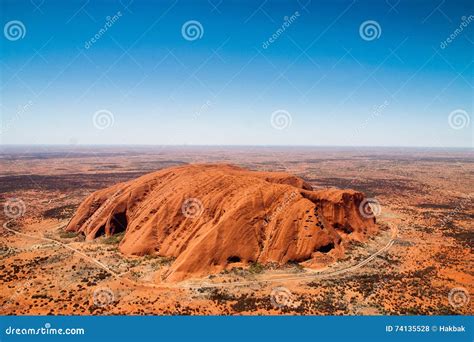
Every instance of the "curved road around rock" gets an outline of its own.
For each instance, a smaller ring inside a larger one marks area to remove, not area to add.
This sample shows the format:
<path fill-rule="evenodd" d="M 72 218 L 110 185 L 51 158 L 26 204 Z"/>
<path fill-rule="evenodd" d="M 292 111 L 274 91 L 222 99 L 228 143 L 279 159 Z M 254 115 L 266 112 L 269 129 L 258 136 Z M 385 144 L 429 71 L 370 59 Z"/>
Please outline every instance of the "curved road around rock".
<path fill-rule="evenodd" d="M 159 283 L 160 284 L 139 282 L 122 276 L 127 272 L 119 274 L 103 263 L 81 251 L 57 240 L 45 237 L 27 234 L 8 227 L 8 225 L 12 220 L 3 223 L 4 229 L 16 235 L 32 239 L 41 240 L 53 243 L 59 246 L 72 251 L 111 274 L 114 278 L 139 287 L 164 288 L 186 288 L 190 289 L 197 288 L 205 288 L 242 286 L 259 283 L 264 283 L 318 279 L 333 276 L 335 276 L 354 271 L 364 266 L 377 257 L 390 249 L 398 235 L 398 230 L 396 226 L 391 224 L 389 226 L 391 230 L 391 237 L 387 244 L 380 249 L 363 260 L 356 264 L 342 269 L 329 272 L 325 272 L 325 270 L 317 271 L 310 271 L 309 273 L 301 274 L 278 275 L 274 278 L 249 280 L 229 283 L 210 283 L 206 282 L 194 283 L 186 281 L 177 284 Z"/>

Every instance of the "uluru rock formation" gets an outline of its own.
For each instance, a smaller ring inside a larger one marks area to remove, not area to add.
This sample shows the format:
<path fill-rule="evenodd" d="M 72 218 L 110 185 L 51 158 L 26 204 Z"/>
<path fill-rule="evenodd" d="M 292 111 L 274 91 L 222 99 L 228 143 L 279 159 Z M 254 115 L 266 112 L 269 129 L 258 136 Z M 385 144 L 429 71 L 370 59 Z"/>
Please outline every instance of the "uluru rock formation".
<path fill-rule="evenodd" d="M 340 252 L 342 239 L 347 238 L 363 239 L 377 230 L 375 219 L 360 215 L 359 207 L 364 198 L 362 193 L 351 190 L 328 189 L 315 191 L 303 179 L 287 173 L 250 171 L 236 166 L 217 164 L 202 164 L 167 168 L 93 193 L 82 203 L 66 229 L 81 232 L 90 240 L 103 235 L 109 236 L 121 232 L 126 232 L 119 246 L 120 251 L 126 255 L 157 255 L 176 258 L 164 277 L 164 281 L 178 281 L 191 277 L 197 277 L 221 271 L 233 263 L 282 263 L 295 262 L 310 265 L 314 256 L 334 250 Z"/>

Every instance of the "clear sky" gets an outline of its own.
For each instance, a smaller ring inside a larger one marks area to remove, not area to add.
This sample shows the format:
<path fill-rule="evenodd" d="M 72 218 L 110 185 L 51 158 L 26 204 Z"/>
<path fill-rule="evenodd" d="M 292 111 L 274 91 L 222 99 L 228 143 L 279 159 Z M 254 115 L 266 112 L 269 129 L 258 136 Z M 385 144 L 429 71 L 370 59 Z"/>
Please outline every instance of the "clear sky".
<path fill-rule="evenodd" d="M 0 137 L 2 144 L 208 144 L 406 146 L 473 147 L 474 41 L 474 2 L 470 1 L 265 1 L 141 1 L 137 0 L 95 1 L 1 0 L 1 100 L 2 128 Z"/>

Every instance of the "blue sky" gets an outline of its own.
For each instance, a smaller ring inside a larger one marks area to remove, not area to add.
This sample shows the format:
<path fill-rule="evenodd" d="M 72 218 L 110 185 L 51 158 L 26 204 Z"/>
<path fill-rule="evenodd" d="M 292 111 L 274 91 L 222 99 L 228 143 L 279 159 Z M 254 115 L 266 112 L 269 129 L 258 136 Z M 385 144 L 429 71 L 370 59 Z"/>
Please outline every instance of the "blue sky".
<path fill-rule="evenodd" d="M 1 40 L 1 100 L 2 128 L 0 138 L 3 144 L 118 144 L 321 145 L 473 147 L 474 28 L 474 7 L 471 1 L 298 1 L 130 1 L 10 1 L 1 0 L 1 19 L 4 30 Z M 198 37 L 182 35 L 183 25 L 190 21 L 199 22 Z M 22 22 L 19 39 L 6 32 L 6 27 L 13 21 Z M 375 36 L 360 34 L 367 21 L 375 22 Z M 115 15 L 117 19 L 104 31 L 107 19 Z M 464 23 L 462 32 L 454 33 Z M 445 40 L 455 34 L 450 43 Z"/>

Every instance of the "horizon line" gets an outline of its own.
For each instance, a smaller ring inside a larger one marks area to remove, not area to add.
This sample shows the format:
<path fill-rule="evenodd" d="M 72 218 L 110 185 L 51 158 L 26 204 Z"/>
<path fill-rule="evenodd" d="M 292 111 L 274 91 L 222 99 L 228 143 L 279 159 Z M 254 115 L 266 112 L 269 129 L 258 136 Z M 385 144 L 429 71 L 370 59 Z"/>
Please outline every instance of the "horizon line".
<path fill-rule="evenodd" d="M 261 144 L 80 144 L 82 143 L 74 144 L 50 144 L 46 143 L 28 144 L 8 144 L 2 143 L 1 146 L 6 147 L 46 146 L 67 147 L 75 148 L 76 147 L 325 147 L 348 148 L 418 148 L 441 149 L 474 149 L 474 146 L 434 146 L 412 145 L 289 145 L 267 144 L 269 145 Z"/>

